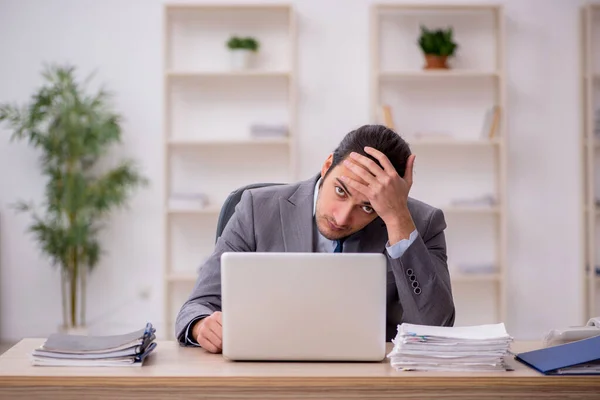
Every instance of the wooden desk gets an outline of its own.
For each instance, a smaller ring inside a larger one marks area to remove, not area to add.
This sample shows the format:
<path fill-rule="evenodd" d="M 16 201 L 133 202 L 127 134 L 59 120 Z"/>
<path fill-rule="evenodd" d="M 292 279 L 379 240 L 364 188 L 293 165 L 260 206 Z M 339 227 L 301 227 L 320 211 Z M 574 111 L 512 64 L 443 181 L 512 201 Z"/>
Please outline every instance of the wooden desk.
<path fill-rule="evenodd" d="M 70 399 L 91 398 L 132 399 L 187 398 L 224 400 L 245 398 L 262 399 L 272 398 L 285 399 L 354 399 L 358 398 L 385 399 L 415 398 L 422 399 L 482 399 L 502 398 L 585 399 L 600 398 L 600 376 L 547 377 L 511 359 L 507 360 L 516 370 L 511 372 L 487 373 L 453 373 L 397 372 L 387 363 L 266 363 L 233 362 L 225 360 L 219 355 L 212 355 L 199 348 L 181 348 L 174 342 L 159 342 L 155 351 L 143 367 L 98 368 L 34 367 L 30 365 L 29 352 L 43 343 L 43 339 L 24 339 L 0 357 L 0 399 Z M 512 350 L 519 351 L 540 348 L 537 343 L 513 343 Z"/>

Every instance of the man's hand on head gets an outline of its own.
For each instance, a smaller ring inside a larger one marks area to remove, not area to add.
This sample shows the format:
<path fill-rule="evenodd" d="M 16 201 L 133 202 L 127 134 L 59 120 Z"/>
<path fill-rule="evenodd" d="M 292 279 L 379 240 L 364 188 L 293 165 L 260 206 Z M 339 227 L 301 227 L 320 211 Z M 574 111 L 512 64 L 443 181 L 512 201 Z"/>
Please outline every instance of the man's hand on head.
<path fill-rule="evenodd" d="M 409 156 L 404 176 L 400 177 L 388 158 L 382 152 L 370 147 L 365 147 L 365 152 L 378 160 L 382 167 L 369 158 L 357 153 L 351 153 L 348 159 L 343 164 L 365 182 L 361 182 L 345 176 L 340 177 L 344 182 L 368 198 L 372 207 L 387 226 L 390 246 L 403 239 L 408 239 L 415 226 L 407 206 L 409 193 L 413 182 L 413 170 L 415 155 Z"/>
<path fill-rule="evenodd" d="M 192 329 L 192 333 L 199 345 L 206 350 L 212 353 L 220 353 L 222 350 L 222 312 L 214 312 L 211 316 L 206 317 L 195 323 Z"/>

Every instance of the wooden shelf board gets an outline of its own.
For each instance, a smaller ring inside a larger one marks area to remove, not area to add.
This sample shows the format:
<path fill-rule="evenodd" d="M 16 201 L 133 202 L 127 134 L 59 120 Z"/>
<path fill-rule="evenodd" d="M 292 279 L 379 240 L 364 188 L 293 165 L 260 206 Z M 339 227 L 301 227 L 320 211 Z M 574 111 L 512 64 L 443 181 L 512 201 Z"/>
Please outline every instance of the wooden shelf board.
<path fill-rule="evenodd" d="M 449 70 L 426 70 L 404 71 L 383 71 L 379 72 L 379 79 L 412 79 L 435 78 L 495 78 L 501 75 L 496 71 L 459 70 L 447 69 Z"/>
<path fill-rule="evenodd" d="M 226 4 L 214 2 L 210 3 L 176 2 L 174 2 L 164 4 L 165 9 L 169 11 L 180 10 L 246 10 L 244 9 L 253 10 L 262 10 L 271 11 L 275 10 L 288 11 L 293 7 L 289 4 L 278 3 L 268 4 L 259 3 L 237 4 Z"/>
<path fill-rule="evenodd" d="M 489 139 L 470 139 L 466 140 L 462 139 L 445 138 L 415 139 L 411 139 L 408 137 L 404 137 L 410 146 L 478 146 L 496 146 L 501 144 L 501 140 L 499 138 Z"/>
<path fill-rule="evenodd" d="M 166 71 L 165 75 L 170 78 L 187 78 L 192 79 L 215 78 L 224 78 L 247 77 L 260 77 L 267 78 L 271 77 L 276 78 L 289 78 L 292 74 L 287 71 L 265 71 L 258 70 L 236 71 L 235 70 L 229 71 L 171 71 Z"/>
<path fill-rule="evenodd" d="M 454 282 L 492 282 L 501 281 L 501 275 L 497 273 L 490 274 L 486 273 L 477 274 L 473 273 L 474 274 L 462 273 L 451 273 L 451 281 Z"/>
<path fill-rule="evenodd" d="M 205 208 L 201 208 L 193 209 L 195 208 L 183 209 L 178 209 L 172 208 L 167 210 L 167 213 L 171 215 L 216 215 L 220 213 L 220 208 L 214 207 L 209 207 Z"/>
<path fill-rule="evenodd" d="M 230 146 L 251 145 L 289 145 L 291 140 L 287 137 L 285 138 L 261 138 L 251 139 L 229 140 L 208 140 L 186 139 L 172 139 L 168 141 L 168 144 L 173 147 L 184 147 L 207 146 L 225 146 L 232 145 Z"/>
<path fill-rule="evenodd" d="M 449 213 L 456 214 L 460 213 L 471 214 L 496 214 L 500 213 L 500 208 L 496 206 L 491 207 L 481 206 L 447 206 L 441 208 L 444 213 Z"/>
<path fill-rule="evenodd" d="M 186 272 L 173 272 L 168 274 L 167 274 L 166 278 L 168 282 L 187 283 L 193 283 L 195 282 L 197 278 L 197 274 L 196 273 Z"/>
<path fill-rule="evenodd" d="M 502 5 L 492 4 L 438 4 L 434 3 L 430 4 L 421 4 L 413 3 L 411 4 L 376 4 L 377 9 L 381 11 L 458 11 L 493 11 L 501 9 Z"/>

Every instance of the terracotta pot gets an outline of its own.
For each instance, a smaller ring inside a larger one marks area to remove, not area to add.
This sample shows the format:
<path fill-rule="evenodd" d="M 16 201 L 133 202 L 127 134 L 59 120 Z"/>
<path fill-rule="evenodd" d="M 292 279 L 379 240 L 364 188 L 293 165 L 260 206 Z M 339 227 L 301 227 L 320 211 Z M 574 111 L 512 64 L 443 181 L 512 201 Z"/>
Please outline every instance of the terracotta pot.
<path fill-rule="evenodd" d="M 424 68 L 427 69 L 448 69 L 447 60 L 448 56 L 427 55 L 427 53 L 425 56 L 426 64 Z"/>

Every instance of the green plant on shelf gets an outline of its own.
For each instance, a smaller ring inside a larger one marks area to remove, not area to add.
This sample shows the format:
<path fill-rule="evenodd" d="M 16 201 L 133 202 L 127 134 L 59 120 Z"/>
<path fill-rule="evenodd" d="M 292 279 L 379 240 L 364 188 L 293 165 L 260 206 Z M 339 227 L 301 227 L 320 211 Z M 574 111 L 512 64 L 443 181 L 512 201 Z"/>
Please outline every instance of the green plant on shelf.
<path fill-rule="evenodd" d="M 260 45 L 258 40 L 252 37 L 241 37 L 235 35 L 230 37 L 226 44 L 230 51 L 232 67 L 237 70 L 245 70 L 254 65 Z"/>
<path fill-rule="evenodd" d="M 260 44 L 258 40 L 252 37 L 246 37 L 232 36 L 227 42 L 227 47 L 231 50 L 248 50 L 253 52 L 257 52 L 260 48 Z"/>
<path fill-rule="evenodd" d="M 426 58 L 425 69 L 444 69 L 448 68 L 447 61 L 448 58 L 454 56 L 459 46 L 455 41 L 453 35 L 453 28 L 450 27 L 446 29 L 437 29 L 433 30 L 421 25 L 421 32 L 418 43 Z"/>

